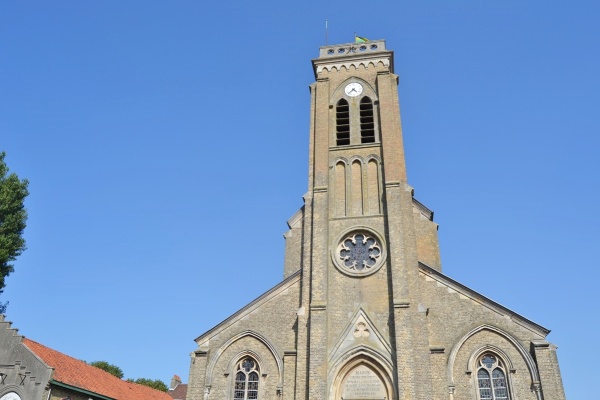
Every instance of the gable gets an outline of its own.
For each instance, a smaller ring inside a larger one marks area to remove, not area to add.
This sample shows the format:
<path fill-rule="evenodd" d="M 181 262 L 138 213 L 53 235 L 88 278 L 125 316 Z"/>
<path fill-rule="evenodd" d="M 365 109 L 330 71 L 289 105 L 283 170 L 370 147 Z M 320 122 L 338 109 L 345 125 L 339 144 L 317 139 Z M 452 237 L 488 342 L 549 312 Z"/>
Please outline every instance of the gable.
<path fill-rule="evenodd" d="M 289 289 L 290 289 L 300 281 L 301 271 L 299 270 L 277 285 L 270 289 L 254 300 L 220 323 L 198 337 L 195 340 L 200 346 L 207 345 L 209 339 L 230 327 L 266 305 L 275 301 L 280 296 L 286 294 Z"/>
<path fill-rule="evenodd" d="M 23 338 L 23 344 L 54 370 L 50 383 L 65 388 L 85 393 L 89 392 L 117 400 L 172 400 L 168 394 L 146 386 L 122 380 L 105 371 L 90 365 L 83 361 L 74 358 L 29 339 Z"/>
<path fill-rule="evenodd" d="M 549 330 L 494 301 L 450 278 L 438 271 L 424 264 L 419 263 L 419 274 L 424 277 L 426 281 L 434 282 L 439 286 L 446 287 L 449 293 L 455 293 L 460 299 L 468 300 L 487 308 L 504 317 L 508 318 L 518 325 L 543 337 L 548 336 Z"/>

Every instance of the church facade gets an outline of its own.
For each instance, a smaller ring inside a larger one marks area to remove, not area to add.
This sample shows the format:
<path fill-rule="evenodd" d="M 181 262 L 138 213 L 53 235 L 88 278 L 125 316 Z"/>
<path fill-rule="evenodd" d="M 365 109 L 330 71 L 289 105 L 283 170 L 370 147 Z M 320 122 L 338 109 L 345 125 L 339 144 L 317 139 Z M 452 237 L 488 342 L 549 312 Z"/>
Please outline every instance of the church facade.
<path fill-rule="evenodd" d="M 386 49 L 385 40 L 320 47 L 320 56 L 312 61 L 316 80 L 311 86 L 309 165 L 309 183 L 303 206 L 288 222 L 283 281 L 198 338 L 196 351 L 192 352 L 187 400 L 255 399 L 370 400 L 408 399 L 437 400 L 565 400 L 555 346 L 544 339 L 550 331 L 442 274 L 436 225 L 431 211 L 413 197 L 413 188 L 407 183 L 398 95 L 398 76 L 394 74 L 393 52 Z"/>

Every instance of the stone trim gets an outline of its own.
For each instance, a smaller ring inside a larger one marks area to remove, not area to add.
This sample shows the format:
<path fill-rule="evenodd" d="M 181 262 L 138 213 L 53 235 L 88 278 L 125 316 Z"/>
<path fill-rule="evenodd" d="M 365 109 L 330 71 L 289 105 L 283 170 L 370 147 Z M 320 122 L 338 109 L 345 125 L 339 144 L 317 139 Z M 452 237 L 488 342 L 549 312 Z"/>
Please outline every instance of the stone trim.
<path fill-rule="evenodd" d="M 212 384 L 214 369 L 219 359 L 228 347 L 237 341 L 247 336 L 249 336 L 263 343 L 269 350 L 276 362 L 279 376 L 279 384 L 282 385 L 283 375 L 283 359 L 273 344 L 264 336 L 254 331 L 247 330 L 236 335 L 227 341 L 217 350 L 212 358 L 208 363 L 206 370 L 206 376 L 205 383 Z M 260 365 L 262 362 L 258 354 L 250 350 L 246 350 L 239 353 L 233 357 L 233 365 L 231 359 L 228 365 L 228 372 L 231 371 L 232 366 L 244 356 L 248 355 L 254 358 Z M 261 375 L 266 373 L 261 366 Z"/>
<path fill-rule="evenodd" d="M 340 83 L 330 96 L 330 107 L 335 106 L 341 98 L 348 98 L 344 91 L 345 87 L 350 83 L 354 82 L 359 83 L 366 89 L 358 98 L 361 98 L 365 96 L 369 97 L 373 101 L 379 101 L 379 99 L 376 88 L 372 86 L 369 82 L 356 76 L 353 76 Z"/>
<path fill-rule="evenodd" d="M 329 400 L 338 400 L 334 398 L 335 393 L 338 392 L 343 379 L 353 368 L 361 364 L 364 364 L 377 371 L 383 379 L 391 399 L 397 398 L 394 392 L 394 383 L 393 385 L 394 368 L 392 362 L 383 355 L 371 348 L 366 346 L 358 346 L 341 355 L 333 362 L 331 362 L 331 367 L 328 376 L 328 382 L 330 382 L 330 391 Z"/>
<path fill-rule="evenodd" d="M 295 283 L 299 281 L 301 276 L 301 270 L 298 270 L 287 278 L 236 312 L 226 319 L 198 337 L 195 340 L 199 345 L 205 341 L 211 336 L 219 331 L 224 329 L 261 306 L 283 292 Z"/>
<path fill-rule="evenodd" d="M 392 346 L 380 332 L 377 326 L 374 322 L 368 315 L 362 307 L 360 307 L 349 320 L 350 321 L 347 325 L 346 329 L 342 332 L 336 344 L 331 348 L 329 356 L 329 362 L 333 363 L 334 359 L 339 355 L 339 350 L 342 346 L 346 338 L 355 327 L 361 316 L 366 321 L 370 329 L 386 351 L 387 352 L 386 356 L 392 358 Z M 374 348 L 373 351 L 377 351 Z"/>
<path fill-rule="evenodd" d="M 518 340 L 508 333 L 501 329 L 490 325 L 482 325 L 473 329 L 463 336 L 453 347 L 448 358 L 447 371 L 447 378 L 450 385 L 454 386 L 454 381 L 453 370 L 457 354 L 467 340 L 476 334 L 484 330 L 488 330 L 497 334 L 503 337 L 511 343 L 517 350 L 527 365 L 530 373 L 532 382 L 539 382 L 540 380 L 537 367 L 531 355 Z"/>
<path fill-rule="evenodd" d="M 413 201 L 413 206 L 414 206 L 419 210 L 421 214 L 431 221 L 433 221 L 434 212 L 430 210 L 425 206 L 413 197 L 412 199 Z"/>
<path fill-rule="evenodd" d="M 327 60 L 327 62 L 315 62 L 314 65 L 315 76 L 317 76 L 324 71 L 330 72 L 334 71 L 339 71 L 343 69 L 350 70 L 351 66 L 358 70 L 361 67 L 368 69 L 372 64 L 374 69 L 380 65 L 389 69 L 392 64 L 389 54 L 378 57 L 366 57 L 359 59 L 355 59 L 339 60 L 332 62 L 334 60 Z"/>
<path fill-rule="evenodd" d="M 505 366 L 503 369 L 508 372 L 505 376 L 505 378 L 510 399 L 515 399 L 514 386 L 511 375 L 517 372 L 513 365 L 512 361 L 504 351 L 497 347 L 492 345 L 485 345 L 475 350 L 471 355 L 467 363 L 467 367 L 466 374 L 470 376 L 475 372 L 475 378 L 472 378 L 476 381 L 477 372 L 480 368 L 477 364 L 479 358 L 487 352 L 495 354 L 496 357 L 500 358 Z M 475 384 L 475 394 L 477 397 L 478 388 Z"/>
<path fill-rule="evenodd" d="M 337 270 L 343 274 L 350 277 L 359 278 L 365 277 L 376 273 L 386 262 L 388 250 L 388 245 L 383 236 L 371 227 L 363 225 L 357 225 L 343 231 L 330 246 L 330 256 L 333 263 Z M 365 271 L 353 271 L 345 267 L 339 259 L 338 254 L 340 245 L 345 238 L 352 233 L 371 235 L 377 240 L 380 247 L 380 256 L 373 268 Z"/>
<path fill-rule="evenodd" d="M 442 284 L 468 298 L 496 312 L 501 315 L 510 317 L 512 321 L 537 334 L 545 337 L 551 331 L 543 327 L 490 299 L 460 283 L 446 276 L 440 272 L 420 262 L 419 263 L 419 272 L 425 276 L 437 282 Z"/>
<path fill-rule="evenodd" d="M 343 152 L 349 150 L 347 149 L 368 148 L 380 148 L 381 144 L 379 140 L 378 142 L 372 143 L 360 143 L 352 144 L 341 146 L 329 146 L 330 153 L 331 152 L 336 152 L 338 151 Z"/>
<path fill-rule="evenodd" d="M 290 230 L 291 229 L 301 220 L 301 219 L 304 213 L 304 206 L 303 206 L 298 210 L 288 219 L 287 224 Z"/>
<path fill-rule="evenodd" d="M 24 392 L 23 386 L 19 386 L 14 384 L 10 384 L 8 385 L 3 385 L 0 389 L 0 397 L 4 397 L 3 396 L 12 392 L 16 394 L 20 397 L 21 400 L 29 400 L 29 396 L 27 396 Z"/>
<path fill-rule="evenodd" d="M 532 341 L 532 343 L 535 348 L 541 348 L 539 349 L 549 348 L 550 346 L 550 342 L 544 340 L 544 341 L 539 340 L 536 340 Z"/>
<path fill-rule="evenodd" d="M 512 373 L 517 372 L 513 365 L 512 361 L 504 351 L 497 347 L 492 345 L 485 345 L 475 350 L 468 360 L 466 373 L 470 375 L 473 371 L 477 369 L 471 367 L 476 367 L 477 359 L 487 352 L 493 353 L 500 357 L 506 366 L 507 370 Z"/>

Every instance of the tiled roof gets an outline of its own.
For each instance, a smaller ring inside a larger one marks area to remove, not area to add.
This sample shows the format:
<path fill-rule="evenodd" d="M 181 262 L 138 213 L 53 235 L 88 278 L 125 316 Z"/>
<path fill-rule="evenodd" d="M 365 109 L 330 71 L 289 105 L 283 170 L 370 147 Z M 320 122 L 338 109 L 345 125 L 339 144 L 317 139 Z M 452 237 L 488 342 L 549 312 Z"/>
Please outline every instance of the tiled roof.
<path fill-rule="evenodd" d="M 171 389 L 169 389 L 168 393 L 170 397 L 176 400 L 182 400 L 186 399 L 187 389 L 188 384 L 179 383 L 175 388 Z"/>
<path fill-rule="evenodd" d="M 92 366 L 86 363 L 47 347 L 24 337 L 23 343 L 48 365 L 54 369 L 52 380 L 118 400 L 173 400 L 168 394 L 149 387 L 120 379 L 103 370 Z"/>

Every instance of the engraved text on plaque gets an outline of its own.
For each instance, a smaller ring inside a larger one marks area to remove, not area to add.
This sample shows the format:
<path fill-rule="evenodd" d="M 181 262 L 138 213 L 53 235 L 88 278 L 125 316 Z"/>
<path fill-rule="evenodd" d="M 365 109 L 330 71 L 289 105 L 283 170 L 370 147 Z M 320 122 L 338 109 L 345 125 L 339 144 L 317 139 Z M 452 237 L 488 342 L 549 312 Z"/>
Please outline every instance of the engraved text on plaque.
<path fill-rule="evenodd" d="M 382 400 L 386 398 L 386 393 L 384 384 L 376 373 L 365 365 L 360 365 L 351 371 L 344 380 L 342 390 L 342 398 L 345 400 Z"/>

